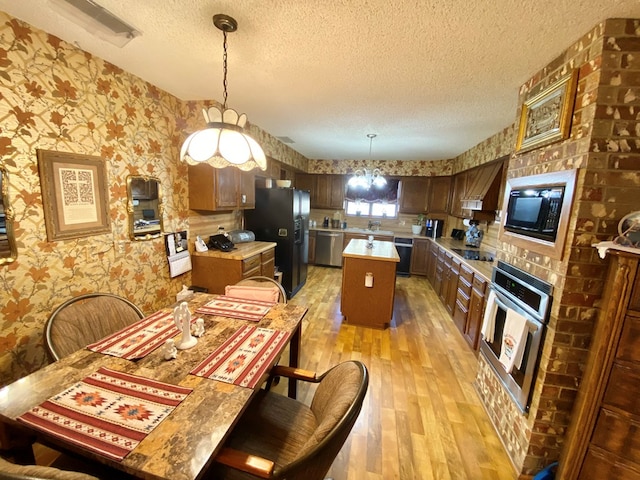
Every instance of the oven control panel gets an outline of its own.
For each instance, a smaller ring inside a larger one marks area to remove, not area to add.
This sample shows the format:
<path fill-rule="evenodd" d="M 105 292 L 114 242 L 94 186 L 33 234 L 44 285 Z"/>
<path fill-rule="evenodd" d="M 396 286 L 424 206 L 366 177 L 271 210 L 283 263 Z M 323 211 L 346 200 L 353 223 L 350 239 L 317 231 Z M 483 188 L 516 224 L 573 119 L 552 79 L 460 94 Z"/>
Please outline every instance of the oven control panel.
<path fill-rule="evenodd" d="M 548 307 L 553 288 L 552 285 L 537 278 L 526 272 L 504 262 L 499 261 L 497 266 L 494 268 L 492 281 L 495 287 L 499 289 L 502 293 L 506 294 L 519 303 L 523 303 L 538 314 L 541 320 L 546 320 Z"/>

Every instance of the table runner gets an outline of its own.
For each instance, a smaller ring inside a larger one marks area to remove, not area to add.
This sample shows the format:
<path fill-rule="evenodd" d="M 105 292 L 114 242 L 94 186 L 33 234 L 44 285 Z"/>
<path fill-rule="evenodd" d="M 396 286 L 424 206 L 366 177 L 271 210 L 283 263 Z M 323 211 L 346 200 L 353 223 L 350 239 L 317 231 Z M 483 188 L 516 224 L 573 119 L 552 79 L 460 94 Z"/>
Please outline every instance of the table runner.
<path fill-rule="evenodd" d="M 287 343 L 290 333 L 247 325 L 241 328 L 230 338 L 190 372 L 192 374 L 249 388 L 254 388 L 260 380 L 265 371 L 272 366 L 281 351 Z"/>
<path fill-rule="evenodd" d="M 188 396 L 192 389 L 160 382 L 142 377 L 116 371 L 102 367 L 97 371 L 59 394 L 54 396 L 20 416 L 18 420 L 50 434 L 64 439 L 74 444 L 115 460 L 120 461 L 131 451 L 165 418 Z"/>
<path fill-rule="evenodd" d="M 257 322 L 261 320 L 275 303 L 271 302 L 234 297 L 221 295 L 196 310 L 196 314 L 216 315 L 247 320 Z"/>
<path fill-rule="evenodd" d="M 173 312 L 159 311 L 138 321 L 128 327 L 87 346 L 90 350 L 130 360 L 143 357 L 161 345 L 168 339 L 181 332 L 176 326 L 173 317 Z M 196 320 L 192 317 L 192 323 Z"/>

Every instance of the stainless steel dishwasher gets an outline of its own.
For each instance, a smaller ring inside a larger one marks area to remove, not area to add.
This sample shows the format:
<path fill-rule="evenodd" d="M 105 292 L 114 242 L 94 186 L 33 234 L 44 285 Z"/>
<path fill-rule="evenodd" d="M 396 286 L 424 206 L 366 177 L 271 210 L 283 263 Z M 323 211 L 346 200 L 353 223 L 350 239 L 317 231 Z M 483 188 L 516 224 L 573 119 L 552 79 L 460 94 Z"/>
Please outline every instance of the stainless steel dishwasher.
<path fill-rule="evenodd" d="M 342 266 L 342 260 L 343 242 L 344 234 L 341 232 L 317 230 L 316 238 L 315 265 L 335 266 L 340 267 Z"/>

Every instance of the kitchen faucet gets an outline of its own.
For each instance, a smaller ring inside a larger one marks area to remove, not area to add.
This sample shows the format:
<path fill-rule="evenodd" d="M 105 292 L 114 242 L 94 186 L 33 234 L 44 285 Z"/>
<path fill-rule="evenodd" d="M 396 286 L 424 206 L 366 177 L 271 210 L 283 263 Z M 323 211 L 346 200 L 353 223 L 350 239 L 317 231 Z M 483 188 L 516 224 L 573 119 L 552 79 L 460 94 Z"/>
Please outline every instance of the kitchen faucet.
<path fill-rule="evenodd" d="M 379 221 L 373 221 L 369 220 L 368 225 L 368 229 L 371 230 L 377 230 L 380 228 L 381 224 L 381 222 Z M 377 228 L 372 228 L 375 227 Z"/>

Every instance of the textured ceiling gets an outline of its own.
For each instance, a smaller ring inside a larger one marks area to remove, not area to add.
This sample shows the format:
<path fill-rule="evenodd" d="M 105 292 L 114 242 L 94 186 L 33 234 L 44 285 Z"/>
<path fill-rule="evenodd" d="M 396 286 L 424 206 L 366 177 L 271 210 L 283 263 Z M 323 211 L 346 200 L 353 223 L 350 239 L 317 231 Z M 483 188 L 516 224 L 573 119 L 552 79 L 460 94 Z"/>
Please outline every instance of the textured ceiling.
<path fill-rule="evenodd" d="M 123 48 L 113 46 L 54 13 L 48 0 L 0 0 L 0 9 L 99 56 L 184 100 L 222 98 L 222 33 L 211 24 L 215 13 L 225 13 L 237 19 L 240 29 L 229 35 L 228 106 L 248 115 L 249 121 L 276 137 L 290 137 L 294 142 L 291 147 L 311 159 L 365 159 L 369 157 L 369 132 L 378 134 L 372 145 L 371 158 L 385 160 L 434 160 L 454 157 L 515 122 L 518 87 L 602 19 L 617 17 L 640 18 L 640 0 L 252 0 L 94 0 L 143 33 Z"/>

